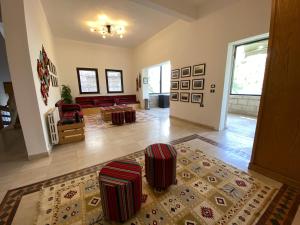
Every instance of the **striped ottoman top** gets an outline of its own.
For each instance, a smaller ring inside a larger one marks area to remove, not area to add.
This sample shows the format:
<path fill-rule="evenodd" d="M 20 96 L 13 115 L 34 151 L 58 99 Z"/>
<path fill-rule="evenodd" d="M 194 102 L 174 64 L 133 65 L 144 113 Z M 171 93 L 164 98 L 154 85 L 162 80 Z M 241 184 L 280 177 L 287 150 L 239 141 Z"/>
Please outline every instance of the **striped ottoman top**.
<path fill-rule="evenodd" d="M 165 160 L 166 159 L 175 158 L 177 155 L 177 153 L 174 147 L 171 145 L 161 143 L 157 143 L 149 146 L 145 149 L 145 155 L 146 153 L 148 157 L 152 158 Z"/>
<path fill-rule="evenodd" d="M 118 161 L 114 161 L 109 163 L 101 169 L 99 176 L 102 181 L 110 182 L 111 184 L 120 185 L 128 183 L 128 182 L 136 179 L 136 178 L 141 176 L 141 167 L 136 161 L 126 160 L 120 160 Z"/>

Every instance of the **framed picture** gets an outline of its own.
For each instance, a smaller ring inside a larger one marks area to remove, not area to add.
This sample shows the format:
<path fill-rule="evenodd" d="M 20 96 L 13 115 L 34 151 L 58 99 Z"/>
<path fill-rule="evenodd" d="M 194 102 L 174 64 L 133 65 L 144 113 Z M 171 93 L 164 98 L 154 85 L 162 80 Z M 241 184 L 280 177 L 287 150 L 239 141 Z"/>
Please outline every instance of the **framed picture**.
<path fill-rule="evenodd" d="M 181 90 L 190 90 L 190 80 L 182 80 L 181 83 Z"/>
<path fill-rule="evenodd" d="M 120 70 L 106 69 L 105 71 L 106 77 L 107 93 L 123 93 L 123 75 L 122 70 Z"/>
<path fill-rule="evenodd" d="M 206 64 L 204 62 L 203 64 L 195 65 L 193 67 L 193 76 L 200 76 L 205 75 Z"/>
<path fill-rule="evenodd" d="M 180 77 L 180 70 L 178 69 L 174 69 L 176 70 L 172 70 L 171 75 L 171 79 L 179 79 Z"/>
<path fill-rule="evenodd" d="M 148 84 L 148 77 L 144 77 L 143 80 L 143 84 Z"/>
<path fill-rule="evenodd" d="M 204 90 L 204 79 L 193 79 L 192 82 L 192 89 L 195 90 Z"/>
<path fill-rule="evenodd" d="M 181 76 L 182 78 L 186 77 L 190 77 L 191 75 L 191 66 L 187 67 L 181 68 Z"/>
<path fill-rule="evenodd" d="M 193 103 L 197 103 L 202 104 L 203 100 L 203 93 L 192 93 L 191 96 L 191 102 Z"/>
<path fill-rule="evenodd" d="M 179 90 L 179 81 L 171 81 L 171 90 Z"/>
<path fill-rule="evenodd" d="M 171 94 L 170 98 L 171 96 L 171 101 L 178 101 L 179 99 L 179 93 L 177 92 L 171 92 L 170 96 Z"/>
<path fill-rule="evenodd" d="M 189 102 L 190 97 L 190 93 L 186 92 L 181 92 L 180 95 L 180 101 L 183 102 Z"/>

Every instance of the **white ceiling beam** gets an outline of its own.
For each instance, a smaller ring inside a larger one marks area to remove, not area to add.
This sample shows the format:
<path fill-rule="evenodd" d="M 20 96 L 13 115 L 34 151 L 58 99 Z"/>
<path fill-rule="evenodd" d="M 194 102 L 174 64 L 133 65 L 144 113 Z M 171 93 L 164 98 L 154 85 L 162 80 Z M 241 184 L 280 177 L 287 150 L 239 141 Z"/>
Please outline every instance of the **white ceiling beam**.
<path fill-rule="evenodd" d="M 141 4 L 159 11 L 161 11 L 175 17 L 188 21 L 193 21 L 197 19 L 198 19 L 199 11 L 198 7 L 195 7 L 195 6 L 191 4 L 187 4 L 185 1 L 181 0 L 130 0 L 136 3 Z"/>

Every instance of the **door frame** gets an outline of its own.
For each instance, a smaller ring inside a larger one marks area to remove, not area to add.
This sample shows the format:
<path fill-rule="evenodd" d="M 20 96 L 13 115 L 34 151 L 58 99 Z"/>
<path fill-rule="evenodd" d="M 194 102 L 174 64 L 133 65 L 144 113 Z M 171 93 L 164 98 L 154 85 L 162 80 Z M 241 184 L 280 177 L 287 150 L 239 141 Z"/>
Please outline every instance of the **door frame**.
<path fill-rule="evenodd" d="M 263 34 L 247 38 L 229 43 L 228 46 L 227 56 L 225 73 L 224 84 L 222 101 L 221 110 L 220 121 L 219 130 L 224 130 L 226 127 L 227 118 L 228 110 L 228 104 L 230 95 L 230 91 L 232 82 L 233 73 L 234 65 L 235 53 L 236 47 L 242 45 L 247 44 L 253 42 L 255 42 L 269 38 L 269 33 L 264 33 L 266 34 Z"/>

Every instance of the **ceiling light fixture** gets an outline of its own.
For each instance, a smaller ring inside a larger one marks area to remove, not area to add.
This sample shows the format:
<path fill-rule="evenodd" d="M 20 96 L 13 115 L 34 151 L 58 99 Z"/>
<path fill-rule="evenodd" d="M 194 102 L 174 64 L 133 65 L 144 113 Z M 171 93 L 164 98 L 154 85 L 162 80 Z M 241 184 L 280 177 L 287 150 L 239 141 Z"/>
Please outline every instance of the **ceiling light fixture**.
<path fill-rule="evenodd" d="M 104 39 L 109 36 L 111 37 L 115 35 L 122 39 L 124 37 L 126 24 L 124 21 L 115 21 L 109 20 L 107 16 L 103 15 L 99 16 L 97 21 L 89 21 L 88 24 L 89 27 L 91 32 L 99 33 L 102 37 Z"/>

